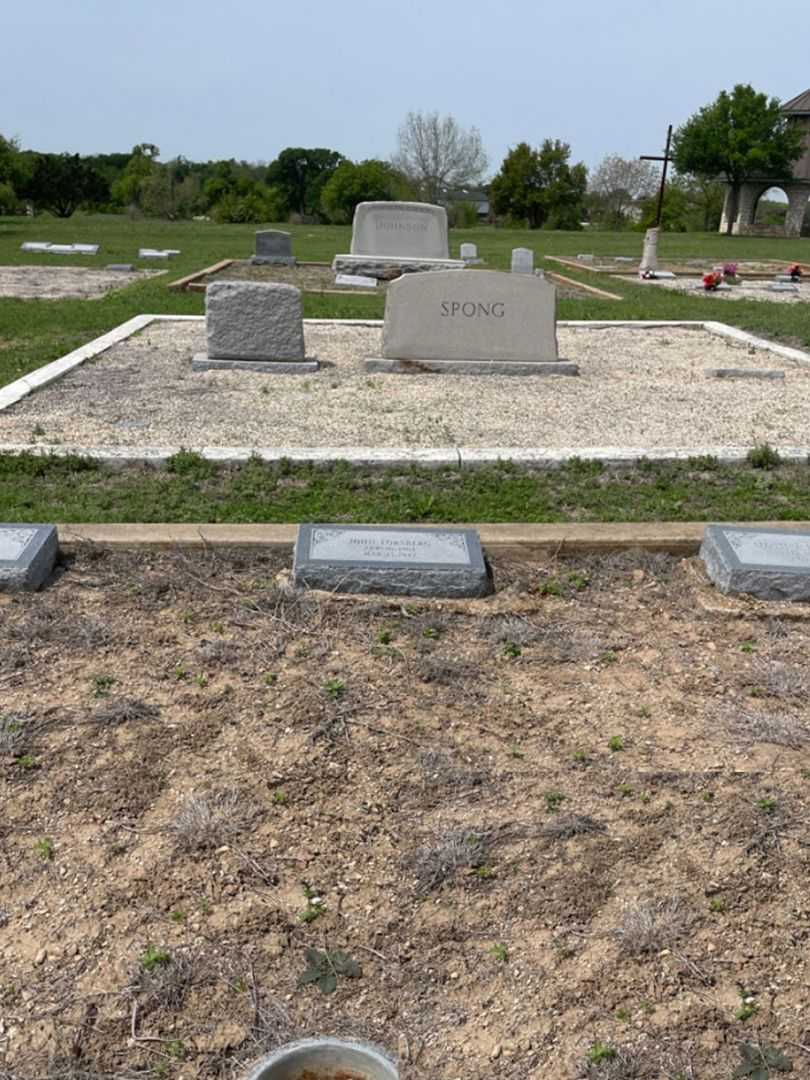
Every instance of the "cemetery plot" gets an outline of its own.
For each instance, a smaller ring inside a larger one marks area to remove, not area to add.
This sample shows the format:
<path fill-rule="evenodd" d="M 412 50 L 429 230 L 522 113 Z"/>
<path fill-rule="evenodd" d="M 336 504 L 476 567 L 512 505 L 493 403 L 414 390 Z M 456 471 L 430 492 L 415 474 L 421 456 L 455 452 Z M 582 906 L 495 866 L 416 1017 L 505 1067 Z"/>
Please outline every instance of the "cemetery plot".
<path fill-rule="evenodd" d="M 91 299 L 98 298 L 164 271 L 144 270 L 119 271 L 79 267 L 65 267 L 15 265 L 0 267 L 0 296 L 18 299 Z"/>
<path fill-rule="evenodd" d="M 576 257 L 546 256 L 548 260 L 571 268 L 581 270 L 585 269 L 600 273 L 622 275 L 638 273 L 641 261 L 639 257 L 592 255 L 584 254 Z M 704 257 L 700 258 L 688 258 L 666 259 L 659 257 L 659 266 L 661 270 L 687 275 L 702 273 L 721 260 Z M 743 276 L 749 275 L 771 279 L 775 274 L 784 272 L 786 264 L 775 260 L 735 260 L 739 273 Z"/>
<path fill-rule="evenodd" d="M 215 550 L 128 554 L 81 548 L 53 585 L 0 607 L 2 892 L 3 1064 L 11 1076 L 136 1076 L 179 1061 L 184 1076 L 244 1077 L 247 1063 L 283 1041 L 322 1032 L 371 1038 L 400 1054 L 402 1074 L 424 1077 L 585 1077 L 588 1057 L 600 1046 L 632 1076 L 732 1076 L 746 1043 L 760 1043 L 801 1064 L 810 958 L 803 932 L 807 902 L 810 729 L 806 665 L 810 636 L 806 613 L 718 596 L 697 562 L 640 554 L 575 560 L 494 560 L 495 596 L 454 602 L 290 592 L 291 555 Z"/>
<path fill-rule="evenodd" d="M 698 296 L 728 300 L 762 300 L 780 303 L 810 302 L 810 279 L 794 284 L 781 284 L 776 288 L 770 288 L 771 282 L 761 279 L 743 280 L 738 284 L 715 290 L 706 290 L 703 286 L 701 276 L 679 276 L 675 278 L 661 278 L 650 281 L 642 281 L 637 277 L 620 275 L 620 279 L 647 287 L 663 288 Z"/>
<path fill-rule="evenodd" d="M 57 444 L 74 447 L 313 447 L 451 447 L 508 448 L 561 448 L 583 457 L 589 448 L 627 448 L 704 453 L 707 447 L 806 446 L 806 404 L 810 387 L 810 368 L 780 355 L 695 328 L 558 324 L 559 357 L 579 364 L 579 377 L 526 378 L 516 384 L 516 376 L 408 375 L 367 374 L 364 359 L 382 355 L 381 326 L 305 322 L 305 354 L 319 358 L 321 370 L 311 375 L 268 375 L 239 371 L 192 372 L 192 356 L 206 351 L 205 322 L 198 320 L 156 322 L 0 413 L 0 444 Z M 729 369 L 784 370 L 785 379 L 725 379 L 707 376 L 708 370 Z"/>

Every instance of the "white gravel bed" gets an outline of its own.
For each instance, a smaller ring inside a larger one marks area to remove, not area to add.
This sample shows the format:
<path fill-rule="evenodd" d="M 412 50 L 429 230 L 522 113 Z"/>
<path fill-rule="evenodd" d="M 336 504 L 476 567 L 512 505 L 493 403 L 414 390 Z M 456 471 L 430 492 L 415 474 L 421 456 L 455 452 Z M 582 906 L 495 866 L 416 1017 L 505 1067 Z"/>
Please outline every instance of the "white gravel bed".
<path fill-rule="evenodd" d="M 203 321 L 159 321 L 0 413 L 0 444 L 57 443 L 73 447 L 352 447 L 398 448 L 475 447 L 642 447 L 668 449 L 714 446 L 748 447 L 761 442 L 785 446 L 805 443 L 810 419 L 810 369 L 772 353 L 692 328 L 559 327 L 560 357 L 579 362 L 580 377 L 538 377 L 366 374 L 363 359 L 381 354 L 381 329 L 330 323 L 306 326 L 307 354 L 318 356 L 324 365 L 317 374 L 283 375 L 222 371 L 192 372 L 191 355 L 206 350 Z M 785 380 L 720 380 L 706 377 L 705 369 L 730 367 L 784 369 Z"/>
<path fill-rule="evenodd" d="M 768 290 L 768 282 L 759 280 L 746 281 L 719 291 L 708 291 L 703 288 L 702 277 L 680 277 L 673 279 L 641 280 L 638 276 L 620 275 L 620 279 L 647 287 L 667 289 L 704 297 L 710 300 L 765 300 L 780 303 L 810 302 L 810 282 L 805 281 L 800 284 L 796 293 L 772 291 Z"/>
<path fill-rule="evenodd" d="M 162 270 L 114 271 L 84 267 L 13 265 L 0 267 L 0 297 L 20 299 L 96 299 L 148 277 L 166 273 Z"/>

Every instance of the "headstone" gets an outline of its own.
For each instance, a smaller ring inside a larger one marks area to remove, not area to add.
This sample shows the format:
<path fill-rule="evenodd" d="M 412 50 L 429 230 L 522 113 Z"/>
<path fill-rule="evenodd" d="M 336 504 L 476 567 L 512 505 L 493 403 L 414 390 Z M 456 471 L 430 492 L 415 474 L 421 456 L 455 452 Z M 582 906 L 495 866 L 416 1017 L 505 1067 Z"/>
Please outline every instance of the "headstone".
<path fill-rule="evenodd" d="M 465 262 L 476 259 L 478 256 L 477 245 L 473 243 L 462 243 L 460 246 L 460 256 Z"/>
<path fill-rule="evenodd" d="M 483 596 L 492 592 L 492 577 L 484 558 L 477 533 L 471 529 L 430 529 L 374 526 L 306 524 L 299 526 L 294 559 L 294 580 L 297 585 L 337 592 L 373 593 L 443 597 Z"/>
<path fill-rule="evenodd" d="M 156 259 L 169 260 L 170 255 L 169 251 L 149 248 L 140 248 L 138 252 L 138 258 L 143 259 Z"/>
<path fill-rule="evenodd" d="M 88 255 L 96 255 L 100 249 L 100 245 L 96 244 L 91 244 L 77 243 L 71 246 L 76 253 Z"/>
<path fill-rule="evenodd" d="M 107 264 L 106 269 L 111 271 L 132 272 L 136 269 L 133 264 Z"/>
<path fill-rule="evenodd" d="M 206 319 L 208 353 L 194 356 L 192 363 L 193 370 L 201 371 L 214 369 L 243 370 L 287 374 L 318 370 L 318 360 L 306 359 L 303 326 L 301 292 L 298 288 L 286 284 L 228 280 L 208 284 L 206 291 Z"/>
<path fill-rule="evenodd" d="M 778 282 L 773 282 L 768 284 L 768 290 L 771 291 L 781 293 L 791 293 L 796 294 L 800 291 L 798 285 Z"/>
<path fill-rule="evenodd" d="M 263 230 L 255 232 L 255 254 L 250 261 L 255 264 L 262 264 L 294 266 L 296 261 L 292 253 L 291 234 L 280 230 Z"/>
<path fill-rule="evenodd" d="M 700 553 L 710 579 L 725 593 L 743 593 L 767 600 L 810 600 L 810 533 L 806 531 L 722 525 L 710 525 L 706 527 Z"/>
<path fill-rule="evenodd" d="M 647 230 L 645 234 L 642 259 L 640 265 L 640 270 L 657 270 L 658 266 L 658 257 L 657 252 L 658 246 L 659 230 L 656 226 Z"/>
<path fill-rule="evenodd" d="M 388 287 L 384 319 L 382 357 L 366 359 L 367 371 L 406 373 L 447 372 L 473 374 L 578 374 L 577 365 L 558 361 L 556 330 L 556 290 L 549 282 L 531 275 L 513 275 L 487 270 L 472 272 L 456 271 L 402 276 Z"/>
<path fill-rule="evenodd" d="M 21 245 L 20 250 L 24 252 L 44 252 L 49 250 L 51 246 L 50 242 L 23 242 Z"/>
<path fill-rule="evenodd" d="M 58 548 L 57 528 L 53 525 L 29 524 L 0 524 L 0 591 L 36 590 L 45 582 L 52 572 Z"/>
<path fill-rule="evenodd" d="M 583 253 L 576 256 L 577 260 L 588 263 L 593 263 L 595 258 L 593 254 Z"/>
<path fill-rule="evenodd" d="M 529 274 L 533 273 L 534 267 L 534 255 L 532 250 L 524 248 L 517 248 L 512 250 L 511 259 L 511 272 Z"/>
<path fill-rule="evenodd" d="M 445 259 L 449 257 L 447 216 L 444 207 L 424 203 L 393 202 L 365 202 L 358 204 L 354 213 L 351 247 L 351 254 Z"/>
<path fill-rule="evenodd" d="M 74 246 L 71 244 L 50 244 L 47 249 L 47 253 L 59 255 L 68 255 L 74 253 Z"/>
<path fill-rule="evenodd" d="M 337 274 L 335 280 L 335 284 L 350 286 L 368 288 L 376 288 L 378 283 L 377 279 L 362 275 L 342 274 Z"/>

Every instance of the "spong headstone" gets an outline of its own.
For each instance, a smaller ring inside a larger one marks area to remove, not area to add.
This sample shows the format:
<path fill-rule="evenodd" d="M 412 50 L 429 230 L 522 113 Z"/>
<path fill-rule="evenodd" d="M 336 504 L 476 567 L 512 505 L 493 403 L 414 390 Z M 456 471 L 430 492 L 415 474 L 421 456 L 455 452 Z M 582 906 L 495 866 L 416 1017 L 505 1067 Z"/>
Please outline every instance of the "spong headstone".
<path fill-rule="evenodd" d="M 300 526 L 295 548 L 293 577 L 296 585 L 339 592 L 448 597 L 484 596 L 492 592 L 492 577 L 484 558 L 477 533 L 470 529 L 411 528 L 388 526 L 375 526 L 306 524 Z"/>
<path fill-rule="evenodd" d="M 512 250 L 511 259 L 511 273 L 517 273 L 532 274 L 534 269 L 534 254 L 530 249 L 522 248 L 517 248 Z"/>
<path fill-rule="evenodd" d="M 36 590 L 45 582 L 52 572 L 58 548 L 57 528 L 53 525 L 31 524 L 0 524 L 0 591 Z"/>
<path fill-rule="evenodd" d="M 733 526 L 717 524 L 706 526 L 700 554 L 710 578 L 723 593 L 747 594 L 766 600 L 810 601 L 810 532 L 794 530 Z"/>
<path fill-rule="evenodd" d="M 301 293 L 299 289 L 288 284 L 225 280 L 211 283 L 206 290 L 206 320 L 208 354 L 194 356 L 192 370 L 236 369 L 287 374 L 318 370 L 318 362 L 305 356 Z"/>
<path fill-rule="evenodd" d="M 284 265 L 294 266 L 296 261 L 292 253 L 292 245 L 290 233 L 280 230 L 263 230 L 255 232 L 255 254 L 251 260 L 254 264 Z"/>
<path fill-rule="evenodd" d="M 494 271 L 446 271 L 404 276 L 390 285 L 386 297 L 382 357 L 366 360 L 367 371 L 405 373 L 446 372 L 473 374 L 577 374 L 576 365 L 558 361 L 556 330 L 556 289 L 548 282 L 533 275 L 512 275 Z"/>

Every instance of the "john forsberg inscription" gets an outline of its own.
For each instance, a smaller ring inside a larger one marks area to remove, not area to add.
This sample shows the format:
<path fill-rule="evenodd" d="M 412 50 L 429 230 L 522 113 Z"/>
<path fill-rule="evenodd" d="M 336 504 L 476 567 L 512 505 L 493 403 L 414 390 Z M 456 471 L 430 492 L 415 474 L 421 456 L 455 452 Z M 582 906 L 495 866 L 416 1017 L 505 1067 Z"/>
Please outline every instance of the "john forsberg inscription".
<path fill-rule="evenodd" d="M 294 561 L 294 581 L 301 586 L 339 592 L 374 593 L 445 597 L 483 596 L 493 591 L 491 578 L 476 531 L 464 529 L 391 528 L 368 526 L 302 525 L 299 529 Z"/>

